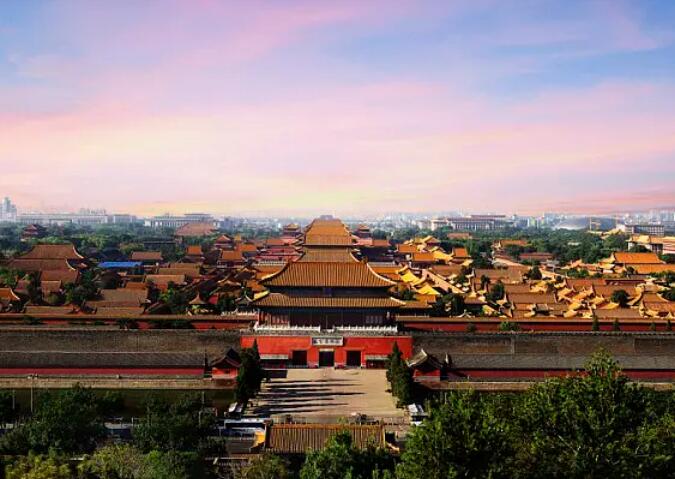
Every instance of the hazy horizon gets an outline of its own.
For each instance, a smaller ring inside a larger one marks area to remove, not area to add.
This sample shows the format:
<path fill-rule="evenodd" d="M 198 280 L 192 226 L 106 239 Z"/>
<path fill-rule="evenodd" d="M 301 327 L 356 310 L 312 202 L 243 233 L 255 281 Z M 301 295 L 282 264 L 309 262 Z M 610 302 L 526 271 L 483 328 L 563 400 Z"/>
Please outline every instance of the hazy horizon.
<path fill-rule="evenodd" d="M 595 214 L 675 207 L 675 2 L 569 1 L 290 1 L 121 1 L 110 3 L 71 0 L 50 2 L 8 0 L 0 4 L 0 196 L 10 196 L 22 210 L 72 210 L 85 207 L 143 215 L 204 211 L 216 214 L 310 216 L 326 211 L 340 216 L 451 211 L 537 214 L 546 211 Z"/>

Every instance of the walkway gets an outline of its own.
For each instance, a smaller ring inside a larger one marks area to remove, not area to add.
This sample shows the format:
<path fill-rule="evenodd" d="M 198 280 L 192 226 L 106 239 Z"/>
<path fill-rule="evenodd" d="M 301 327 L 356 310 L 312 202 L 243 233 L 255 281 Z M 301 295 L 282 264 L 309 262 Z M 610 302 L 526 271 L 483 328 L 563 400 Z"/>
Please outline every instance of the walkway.
<path fill-rule="evenodd" d="M 370 418 L 403 418 L 403 411 L 395 407 L 394 398 L 387 392 L 388 386 L 384 370 L 363 370 L 357 369 L 337 370 L 330 368 L 318 369 L 291 369 L 286 372 L 286 377 L 273 379 L 265 384 L 249 413 L 264 416 L 277 416 L 290 414 L 296 417 L 318 422 L 333 422 L 341 418 L 349 417 L 356 413 L 364 414 Z"/>

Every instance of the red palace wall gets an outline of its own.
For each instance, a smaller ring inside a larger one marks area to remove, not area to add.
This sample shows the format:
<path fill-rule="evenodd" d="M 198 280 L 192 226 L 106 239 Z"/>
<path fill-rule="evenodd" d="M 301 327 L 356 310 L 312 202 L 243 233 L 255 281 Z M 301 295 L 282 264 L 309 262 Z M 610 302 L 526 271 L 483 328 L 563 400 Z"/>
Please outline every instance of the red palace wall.
<path fill-rule="evenodd" d="M 80 375 L 111 376 L 117 375 L 130 376 L 193 376 L 204 377 L 204 368 L 74 368 L 40 367 L 38 368 L 0 368 L 0 375 L 23 375 L 36 374 L 42 376 L 56 375 L 61 376 L 76 376 Z"/>
<path fill-rule="evenodd" d="M 344 337 L 342 346 L 318 346 L 312 345 L 312 336 L 283 336 L 279 335 L 261 336 L 246 335 L 241 338 L 241 348 L 251 348 L 256 339 L 260 355 L 284 355 L 291 359 L 292 351 L 297 350 L 307 351 L 307 362 L 309 367 L 317 367 L 319 362 L 319 351 L 324 350 L 333 350 L 335 357 L 335 366 L 345 366 L 348 351 L 361 351 L 361 365 L 366 366 L 366 355 L 379 356 L 385 356 L 391 353 L 394 343 L 398 344 L 404 358 L 410 358 L 413 353 L 413 339 L 409 336 L 382 336 Z"/>

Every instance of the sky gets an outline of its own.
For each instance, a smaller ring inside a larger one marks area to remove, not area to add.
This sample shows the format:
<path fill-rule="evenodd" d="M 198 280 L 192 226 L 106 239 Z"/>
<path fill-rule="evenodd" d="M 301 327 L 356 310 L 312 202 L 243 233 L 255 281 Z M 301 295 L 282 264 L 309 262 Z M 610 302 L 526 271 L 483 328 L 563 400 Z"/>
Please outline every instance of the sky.
<path fill-rule="evenodd" d="M 675 206 L 675 1 L 419 0 L 219 0 L 86 0 L 1 0 L 0 5 L 0 195 L 10 196 L 21 210 L 70 210 L 85 207 L 143 215 L 204 211 L 219 214 L 299 215 L 330 212 L 345 215 L 436 211 L 499 212 L 535 214 L 545 211 L 596 213 Z"/>

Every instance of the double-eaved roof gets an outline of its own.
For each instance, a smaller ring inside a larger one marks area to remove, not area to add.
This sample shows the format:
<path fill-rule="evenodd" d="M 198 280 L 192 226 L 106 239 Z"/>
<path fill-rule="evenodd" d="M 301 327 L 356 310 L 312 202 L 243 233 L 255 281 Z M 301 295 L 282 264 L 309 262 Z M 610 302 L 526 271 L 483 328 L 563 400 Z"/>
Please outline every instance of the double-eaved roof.
<path fill-rule="evenodd" d="M 287 264 L 282 270 L 261 280 L 263 286 L 292 287 L 348 287 L 371 288 L 387 288 L 393 286 L 395 283 L 377 274 L 366 263 L 354 262 L 350 263 L 342 262 L 293 262 Z"/>
<path fill-rule="evenodd" d="M 264 307 L 271 307 L 316 308 L 327 308 L 366 309 L 379 308 L 386 309 L 403 307 L 406 302 L 390 297 L 320 297 L 292 296 L 281 293 L 270 293 L 256 301 L 256 305 Z"/>
<path fill-rule="evenodd" d="M 74 244 L 69 243 L 65 244 L 40 244 L 36 245 L 28 252 L 14 259 L 9 262 L 9 267 L 21 271 L 34 272 L 52 270 L 71 270 L 75 269 L 69 263 L 69 261 L 80 261 L 85 259 L 75 249 Z"/>

